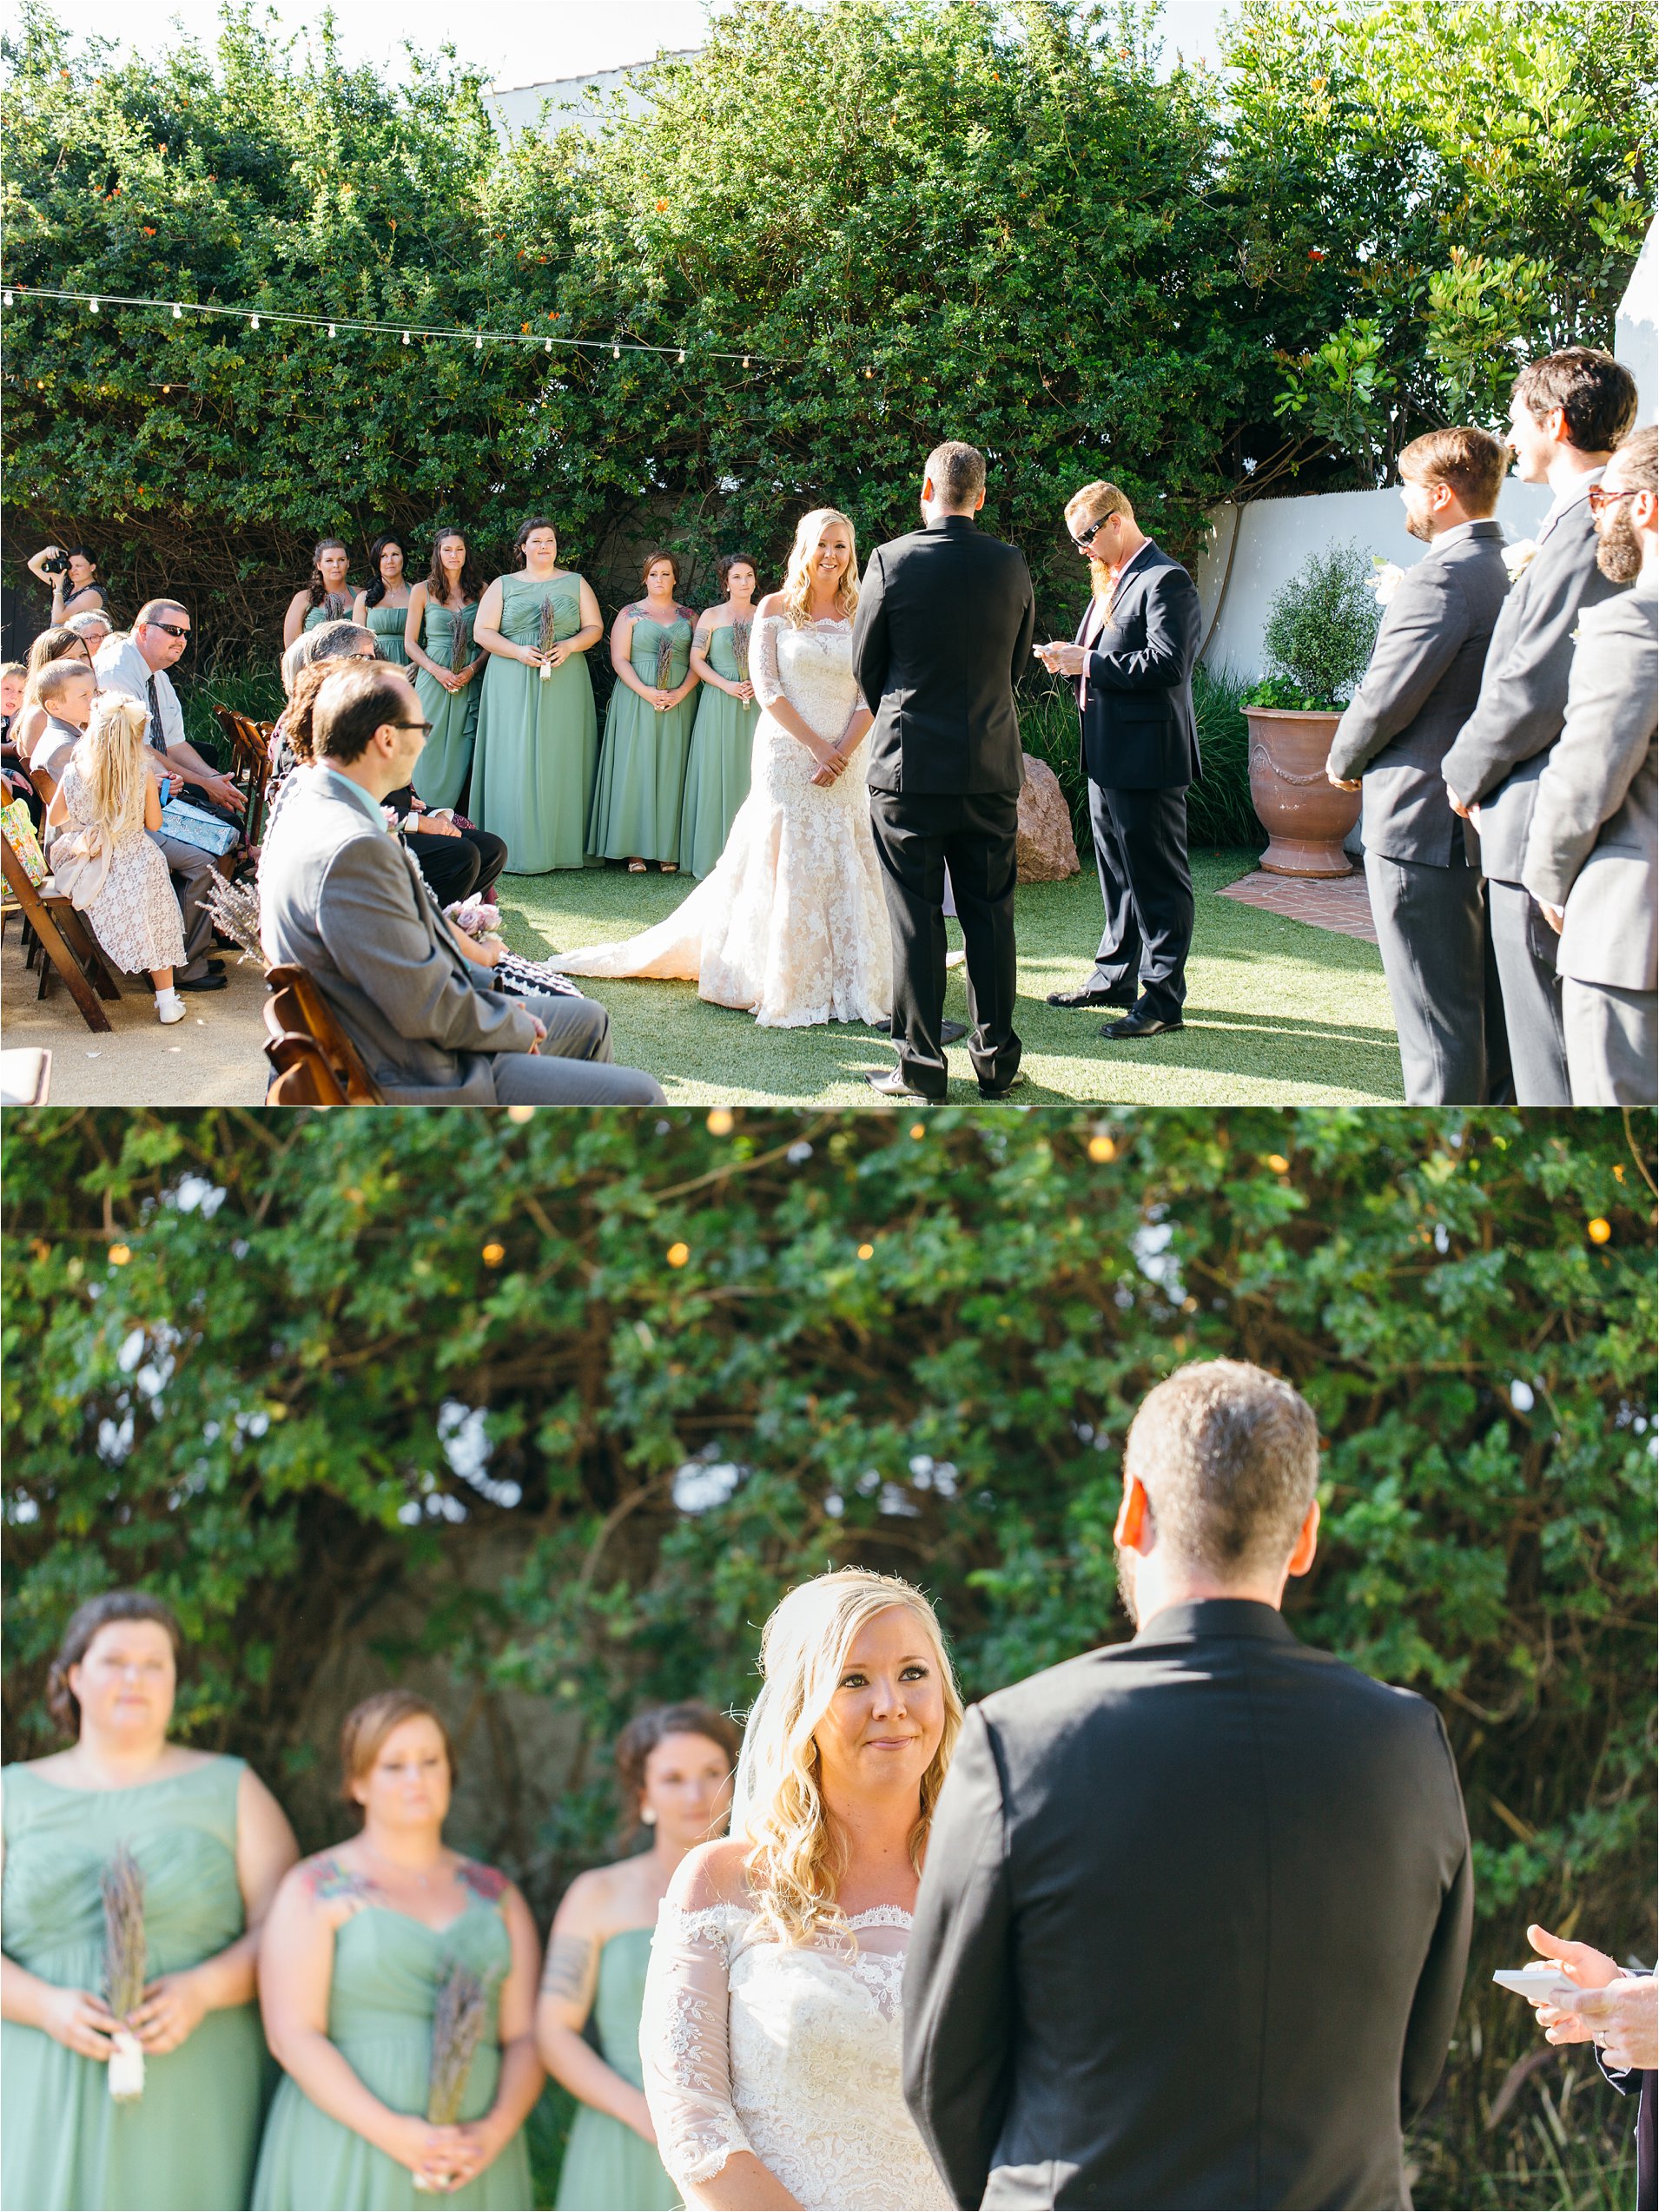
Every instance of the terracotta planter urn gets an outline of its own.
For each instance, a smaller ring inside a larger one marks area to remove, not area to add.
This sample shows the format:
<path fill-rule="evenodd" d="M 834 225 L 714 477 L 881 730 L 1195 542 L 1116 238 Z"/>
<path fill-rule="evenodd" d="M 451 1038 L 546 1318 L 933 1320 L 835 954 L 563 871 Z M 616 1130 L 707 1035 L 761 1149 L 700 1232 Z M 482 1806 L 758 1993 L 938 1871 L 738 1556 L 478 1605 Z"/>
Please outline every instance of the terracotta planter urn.
<path fill-rule="evenodd" d="M 1305 878 L 1335 878 L 1352 874 L 1352 863 L 1342 843 L 1359 817 L 1362 795 L 1337 789 L 1326 777 L 1325 763 L 1340 714 L 1245 707 L 1249 730 L 1249 783 L 1252 803 L 1270 839 L 1258 865 L 1266 872 Z"/>

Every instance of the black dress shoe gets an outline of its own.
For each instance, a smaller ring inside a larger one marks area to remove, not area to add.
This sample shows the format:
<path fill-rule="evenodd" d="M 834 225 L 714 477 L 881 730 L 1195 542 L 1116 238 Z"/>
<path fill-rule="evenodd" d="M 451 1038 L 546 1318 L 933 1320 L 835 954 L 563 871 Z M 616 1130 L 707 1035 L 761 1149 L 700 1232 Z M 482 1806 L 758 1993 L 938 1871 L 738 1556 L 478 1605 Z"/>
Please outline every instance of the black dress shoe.
<path fill-rule="evenodd" d="M 1024 1074 L 1016 1073 L 1007 1083 L 1000 1086 L 991 1086 L 982 1083 L 979 1086 L 979 1093 L 982 1099 L 989 1102 L 995 1102 L 1006 1097 L 1015 1089 L 1024 1086 L 1027 1080 Z"/>
<path fill-rule="evenodd" d="M 1109 1007 L 1133 1007 L 1137 995 L 1136 987 L 1127 983 L 1106 989 L 1084 987 L 1080 989 L 1048 994 L 1047 1002 L 1051 1005 L 1068 1008 Z"/>
<path fill-rule="evenodd" d="M 1115 1021 L 1104 1025 L 1099 1033 L 1103 1038 L 1118 1040 L 1136 1040 L 1183 1027 L 1185 1023 L 1180 1019 L 1167 1020 L 1134 1012 Z"/>
<path fill-rule="evenodd" d="M 968 1034 L 968 1024 L 946 1020 L 942 1025 L 940 1035 L 942 1047 L 959 1042 Z"/>
<path fill-rule="evenodd" d="M 209 972 L 197 978 L 175 977 L 175 987 L 181 993 L 217 991 L 227 987 L 227 979 L 223 973 Z"/>
<path fill-rule="evenodd" d="M 889 1071 L 867 1073 L 866 1080 L 869 1087 L 883 1098 L 912 1103 L 944 1104 L 944 1098 L 932 1099 L 909 1086 L 897 1068 Z"/>

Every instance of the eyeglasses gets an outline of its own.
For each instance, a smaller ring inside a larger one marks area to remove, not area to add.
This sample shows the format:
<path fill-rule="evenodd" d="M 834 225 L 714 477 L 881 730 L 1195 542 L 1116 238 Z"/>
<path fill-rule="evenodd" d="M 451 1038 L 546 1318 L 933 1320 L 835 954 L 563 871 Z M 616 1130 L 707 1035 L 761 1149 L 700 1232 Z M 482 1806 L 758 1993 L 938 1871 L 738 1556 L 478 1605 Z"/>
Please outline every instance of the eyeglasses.
<path fill-rule="evenodd" d="M 1080 552 L 1086 552 L 1090 550 L 1094 539 L 1110 517 L 1101 517 L 1081 537 L 1072 533 L 1072 543 Z"/>
<path fill-rule="evenodd" d="M 422 720 L 418 722 L 400 721 L 386 726 L 389 726 L 401 729 L 418 730 L 428 735 L 434 726 L 430 721 Z"/>
<path fill-rule="evenodd" d="M 159 631 L 170 637 L 188 641 L 191 635 L 190 628 L 161 622 L 152 622 L 145 626 Z"/>
<path fill-rule="evenodd" d="M 1616 502 L 1626 498 L 1636 496 L 1648 486 L 1633 486 L 1624 490 L 1609 491 L 1598 484 L 1590 487 L 1587 496 L 1591 514 L 1599 514 Z"/>

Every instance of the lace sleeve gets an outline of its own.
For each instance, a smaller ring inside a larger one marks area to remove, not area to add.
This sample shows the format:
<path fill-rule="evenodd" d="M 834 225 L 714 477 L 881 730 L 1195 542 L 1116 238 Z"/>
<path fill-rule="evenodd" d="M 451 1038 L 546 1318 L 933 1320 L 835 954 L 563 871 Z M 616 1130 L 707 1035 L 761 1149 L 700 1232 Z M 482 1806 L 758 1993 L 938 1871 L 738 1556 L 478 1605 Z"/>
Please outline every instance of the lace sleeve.
<path fill-rule="evenodd" d="M 730 1906 L 689 1912 L 664 1900 L 660 1908 L 647 1975 L 639 2035 L 644 2085 L 661 2159 L 671 2177 L 683 2190 L 707 2181 L 720 2171 L 734 2152 L 751 2149 L 732 2103 L 729 2064 L 728 1971 L 733 1925 L 744 1916 Z"/>
<path fill-rule="evenodd" d="M 784 696 L 777 655 L 777 640 L 784 625 L 782 616 L 763 616 L 754 623 L 750 650 L 750 677 L 757 701 L 768 710 Z"/>

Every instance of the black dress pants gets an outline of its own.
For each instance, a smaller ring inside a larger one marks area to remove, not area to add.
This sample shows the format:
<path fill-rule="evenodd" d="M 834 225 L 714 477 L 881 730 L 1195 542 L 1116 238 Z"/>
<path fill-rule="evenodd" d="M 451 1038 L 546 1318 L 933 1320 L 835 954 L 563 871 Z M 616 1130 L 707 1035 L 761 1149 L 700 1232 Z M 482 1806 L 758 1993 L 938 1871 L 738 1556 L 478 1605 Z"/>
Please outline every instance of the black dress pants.
<path fill-rule="evenodd" d="M 943 910 L 945 870 L 948 865 L 966 948 L 966 978 L 971 1029 L 967 1048 L 982 1086 L 1004 1089 L 1019 1067 L 1021 1047 L 1012 1024 L 1017 981 L 1014 920 L 1017 794 L 909 795 L 871 789 L 872 827 L 882 866 L 895 953 L 893 1034 L 900 1070 L 908 1086 L 936 1102 L 946 1097 L 949 1074 L 940 1035 L 943 1015 L 947 944 Z"/>
<path fill-rule="evenodd" d="M 440 908 L 490 888 L 502 872 L 509 849 L 503 840 L 486 831 L 468 828 L 455 835 L 406 833 L 406 842 Z"/>
<path fill-rule="evenodd" d="M 1089 987 L 1104 989 L 1139 981 L 1138 1010 L 1162 1020 L 1179 1021 L 1186 994 L 1185 966 L 1193 929 L 1194 902 L 1187 853 L 1186 789 L 1107 788 L 1088 779 L 1091 827 L 1106 920 Z"/>

